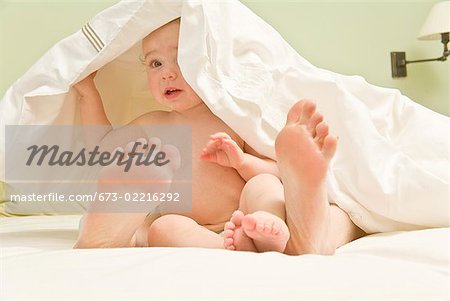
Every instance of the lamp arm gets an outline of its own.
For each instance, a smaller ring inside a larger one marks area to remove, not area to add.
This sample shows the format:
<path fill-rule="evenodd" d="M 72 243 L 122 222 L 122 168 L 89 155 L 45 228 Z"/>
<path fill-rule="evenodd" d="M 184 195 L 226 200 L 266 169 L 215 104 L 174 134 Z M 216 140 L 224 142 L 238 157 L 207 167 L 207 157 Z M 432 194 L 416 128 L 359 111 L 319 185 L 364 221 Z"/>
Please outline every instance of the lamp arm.
<path fill-rule="evenodd" d="M 438 61 L 446 61 L 449 55 L 448 50 L 446 54 L 444 51 L 444 54 L 440 57 L 432 59 L 413 60 L 410 61 L 406 60 L 405 60 L 404 64 L 417 63 L 423 62 Z"/>

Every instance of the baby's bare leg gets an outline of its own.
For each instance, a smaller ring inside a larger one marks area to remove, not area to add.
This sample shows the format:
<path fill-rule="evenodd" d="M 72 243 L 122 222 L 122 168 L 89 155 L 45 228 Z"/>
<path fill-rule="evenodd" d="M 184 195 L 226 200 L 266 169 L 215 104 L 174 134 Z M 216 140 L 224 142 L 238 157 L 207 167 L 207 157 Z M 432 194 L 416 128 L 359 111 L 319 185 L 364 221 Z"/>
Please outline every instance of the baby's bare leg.
<path fill-rule="evenodd" d="M 278 178 L 270 174 L 261 174 L 254 177 L 247 182 L 241 194 L 239 209 L 247 214 L 259 211 L 265 211 L 275 215 L 285 221 L 285 206 L 283 185 Z"/>
<path fill-rule="evenodd" d="M 270 174 L 261 174 L 250 179 L 242 191 L 240 203 L 240 210 L 233 215 L 230 221 L 226 226 L 225 239 L 233 239 L 229 247 L 226 240 L 226 246 L 229 249 L 264 252 L 271 251 L 283 252 L 289 237 L 289 231 L 285 222 L 284 194 L 283 187 L 278 178 Z M 252 240 L 256 250 L 253 250 L 248 239 Z"/>
<path fill-rule="evenodd" d="M 212 248 L 223 249 L 223 238 L 218 234 L 198 224 L 193 219 L 180 215 L 170 214 L 168 215 L 164 215 L 157 219 L 150 225 L 148 233 L 148 241 L 150 247 L 191 247 Z"/>
<path fill-rule="evenodd" d="M 161 215 L 157 209 L 156 210 L 147 215 L 144 222 L 142 224 L 136 231 L 133 236 L 131 242 L 132 246 L 139 247 L 149 247 L 149 243 L 148 239 L 149 233 L 149 229 L 153 222 L 157 219 L 161 217 Z"/>

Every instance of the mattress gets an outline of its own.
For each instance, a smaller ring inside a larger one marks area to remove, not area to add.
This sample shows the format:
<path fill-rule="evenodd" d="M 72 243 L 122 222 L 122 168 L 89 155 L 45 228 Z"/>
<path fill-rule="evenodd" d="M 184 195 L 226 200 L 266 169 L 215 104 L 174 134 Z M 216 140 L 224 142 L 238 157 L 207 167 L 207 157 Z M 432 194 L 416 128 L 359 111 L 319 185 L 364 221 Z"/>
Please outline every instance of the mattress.
<path fill-rule="evenodd" d="M 272 252 L 259 254 L 255 253 L 223 250 L 194 248 L 124 248 L 102 249 L 71 249 L 77 238 L 80 215 L 38 216 L 0 218 L 1 300 L 170 300 L 174 299 L 191 300 L 281 300 L 302 299 L 325 300 L 449 300 L 449 246 L 450 228 L 440 228 L 416 231 L 375 234 L 367 236 L 341 247 L 334 256 L 307 255 L 291 256 Z"/>

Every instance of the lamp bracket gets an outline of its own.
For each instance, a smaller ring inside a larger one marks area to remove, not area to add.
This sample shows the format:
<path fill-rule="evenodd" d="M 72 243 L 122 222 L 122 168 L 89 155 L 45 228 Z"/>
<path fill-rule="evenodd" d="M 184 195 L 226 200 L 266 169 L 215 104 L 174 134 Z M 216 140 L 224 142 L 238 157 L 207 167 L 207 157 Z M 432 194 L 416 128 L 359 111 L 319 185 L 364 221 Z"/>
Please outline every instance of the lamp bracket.
<path fill-rule="evenodd" d="M 444 50 L 442 56 L 435 58 L 430 59 L 410 60 L 411 61 L 406 60 L 406 52 L 391 52 L 391 67 L 392 77 L 394 78 L 407 77 L 406 64 L 417 63 L 435 61 L 446 61 L 448 56 L 450 55 L 450 51 L 448 49 L 449 37 L 449 33 L 441 33 L 441 41 L 444 46 Z"/>

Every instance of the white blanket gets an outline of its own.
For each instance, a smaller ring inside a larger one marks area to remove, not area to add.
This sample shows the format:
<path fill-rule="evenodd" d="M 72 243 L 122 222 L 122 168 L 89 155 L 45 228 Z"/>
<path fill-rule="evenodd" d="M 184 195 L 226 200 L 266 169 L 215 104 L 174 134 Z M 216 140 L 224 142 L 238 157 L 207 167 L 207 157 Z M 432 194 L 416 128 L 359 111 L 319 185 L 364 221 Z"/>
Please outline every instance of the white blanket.
<path fill-rule="evenodd" d="M 365 237 L 340 248 L 334 256 L 322 256 L 314 255 L 292 256 L 272 252 L 259 254 L 247 252 L 193 248 L 127 248 L 105 249 L 71 249 L 77 238 L 79 216 L 36 216 L 32 217 L 8 218 L 0 219 L 0 259 L 1 265 L 0 300 L 194 300 L 406 300 L 449 300 L 449 252 L 448 239 L 450 228 L 443 228 L 414 231 L 377 234 Z"/>
<path fill-rule="evenodd" d="M 449 118 L 424 108 L 394 90 L 372 86 L 359 77 L 344 76 L 312 66 L 285 42 L 277 32 L 238 1 L 171 1 L 137 0 L 121 2 L 97 15 L 81 30 L 56 45 L 7 91 L 0 104 L 0 118 L 2 138 L 6 124 L 70 124 L 74 122 L 76 109 L 74 93 L 70 86 L 90 73 L 117 59 L 119 63 L 133 65 L 127 59 L 127 54 L 138 49 L 140 40 L 153 30 L 178 16 L 182 16 L 179 50 L 179 62 L 183 75 L 214 113 L 228 124 L 244 139 L 259 152 L 274 158 L 273 141 L 284 123 L 287 110 L 297 99 L 308 98 L 315 100 L 330 125 L 332 132 L 340 137 L 338 150 L 329 172 L 329 188 L 331 196 L 340 207 L 347 211 L 355 223 L 367 232 L 386 231 L 448 226 L 450 222 L 449 217 L 450 123 Z M 5 145 L 0 145 L 0 164 L 4 163 Z M 0 169 L 0 179 L 4 179 L 4 170 Z"/>

